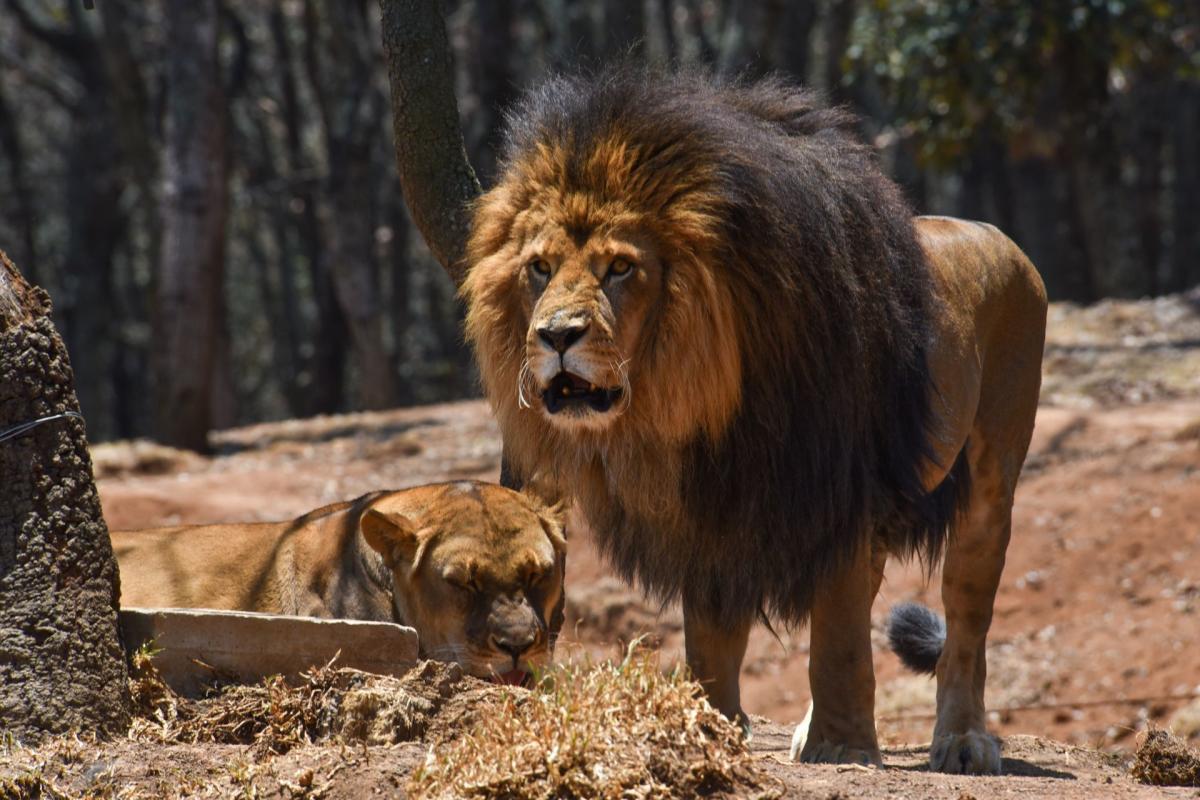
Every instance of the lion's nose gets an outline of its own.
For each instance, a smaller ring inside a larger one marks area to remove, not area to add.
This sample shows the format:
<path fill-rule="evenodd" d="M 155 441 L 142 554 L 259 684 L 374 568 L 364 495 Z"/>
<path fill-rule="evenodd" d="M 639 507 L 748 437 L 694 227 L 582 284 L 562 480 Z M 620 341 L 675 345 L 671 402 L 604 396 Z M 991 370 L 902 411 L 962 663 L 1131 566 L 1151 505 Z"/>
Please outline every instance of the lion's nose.
<path fill-rule="evenodd" d="M 581 320 L 572 320 L 564 323 L 551 323 L 537 328 L 537 333 L 540 339 L 561 355 L 583 337 L 588 329 L 589 322 Z"/>
<path fill-rule="evenodd" d="M 494 649 L 507 653 L 516 661 L 522 655 L 532 647 L 536 640 L 536 634 L 528 633 L 523 635 L 519 634 L 508 634 L 492 635 L 491 642 Z"/>

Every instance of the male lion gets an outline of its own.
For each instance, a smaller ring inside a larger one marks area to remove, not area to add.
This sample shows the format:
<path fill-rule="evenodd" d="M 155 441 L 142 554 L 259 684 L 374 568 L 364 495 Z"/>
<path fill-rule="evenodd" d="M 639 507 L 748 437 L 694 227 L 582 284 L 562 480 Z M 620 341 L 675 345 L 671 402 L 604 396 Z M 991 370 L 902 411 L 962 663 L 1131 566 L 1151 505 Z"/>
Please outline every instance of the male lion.
<path fill-rule="evenodd" d="M 881 761 L 874 725 L 870 611 L 887 553 L 944 561 L 943 588 L 949 634 L 937 666 L 939 704 L 931 766 L 946 771 L 997 772 L 1000 752 L 984 723 L 984 645 L 1009 533 L 1013 492 L 1031 435 L 1039 389 L 1046 300 L 1037 271 L 1015 245 L 991 226 L 943 218 L 913 219 L 896 186 L 882 174 L 871 151 L 852 136 L 853 117 L 775 79 L 742 85 L 686 74 L 664 77 L 618 68 L 591 79 L 557 78 L 529 94 L 512 112 L 498 184 L 478 201 L 468 247 L 467 327 L 515 478 L 546 480 L 577 499 L 601 546 L 619 571 L 659 598 L 683 602 L 687 662 L 721 712 L 742 720 L 738 677 L 750 627 L 759 614 L 796 624 L 811 618 L 811 723 L 801 757 L 809 761 Z"/>
<path fill-rule="evenodd" d="M 191 526 L 115 532 L 111 536 L 120 567 L 123 605 L 196 607 L 397 622 L 416 628 L 422 657 L 458 662 L 471 675 L 521 683 L 533 668 L 549 662 L 563 620 L 565 547 L 561 506 L 549 507 L 534 498 L 491 484 L 466 481 L 419 487 L 396 492 L 374 492 L 352 501 L 325 506 L 290 522 Z"/>

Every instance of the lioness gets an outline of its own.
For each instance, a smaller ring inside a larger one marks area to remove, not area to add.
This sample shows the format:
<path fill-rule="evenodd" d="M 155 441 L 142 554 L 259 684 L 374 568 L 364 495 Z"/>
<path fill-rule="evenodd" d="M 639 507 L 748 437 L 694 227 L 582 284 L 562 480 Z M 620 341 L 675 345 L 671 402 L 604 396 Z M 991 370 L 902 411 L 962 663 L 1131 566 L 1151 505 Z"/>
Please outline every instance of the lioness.
<path fill-rule="evenodd" d="M 874 724 L 870 611 L 888 553 L 941 562 L 949 632 L 937 663 L 938 711 L 930 762 L 938 771 L 998 772 L 1000 748 L 984 727 L 985 642 L 1009 534 L 1013 493 L 1031 436 L 1039 390 L 1046 307 L 1042 281 L 1020 249 L 992 226 L 943 218 L 917 218 L 854 132 L 853 117 L 775 79 L 745 85 L 685 73 L 666 77 L 620 67 L 591 78 L 557 78 L 533 91 L 511 113 L 501 174 L 475 207 L 463 293 L 469 305 L 467 326 L 514 477 L 544 479 L 577 499 L 602 547 L 620 572 L 661 599 L 683 602 L 687 662 L 721 712 L 740 719 L 739 673 L 751 624 L 762 613 L 791 624 L 811 620 L 811 721 L 800 755 L 805 761 L 881 761 Z"/>
<path fill-rule="evenodd" d="M 548 663 L 563 619 L 565 548 L 561 505 L 549 507 L 536 498 L 491 484 L 463 481 L 390 492 L 374 492 L 352 501 L 325 506 L 289 522 L 190 526 L 113 532 L 112 539 L 120 570 L 123 605 L 194 607 L 398 622 L 417 629 L 422 657 L 458 662 L 469 674 L 520 683 L 534 667 Z"/>

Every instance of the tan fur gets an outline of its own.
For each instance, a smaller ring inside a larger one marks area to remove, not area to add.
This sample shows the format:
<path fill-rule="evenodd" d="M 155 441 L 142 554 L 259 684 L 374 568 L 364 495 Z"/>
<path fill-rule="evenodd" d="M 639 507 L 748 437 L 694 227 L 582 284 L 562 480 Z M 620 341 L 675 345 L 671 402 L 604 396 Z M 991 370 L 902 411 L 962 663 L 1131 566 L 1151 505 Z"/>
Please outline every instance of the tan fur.
<path fill-rule="evenodd" d="M 730 295 L 702 279 L 676 328 L 651 351 L 638 342 L 641 320 L 654 313 L 662 292 L 677 291 L 711 272 L 688 271 L 678 287 L 666 285 L 655 252 L 617 224 L 579 250 L 564 233 L 570 209 L 534 207 L 519 215 L 516 229 L 481 233 L 472 244 L 477 253 L 491 253 L 471 272 L 465 294 L 473 300 L 467 322 L 479 356 L 482 375 L 503 426 L 509 455 L 527 473 L 578 480 L 559 489 L 579 497 L 585 508 L 611 488 L 628 502 L 670 518 L 680 510 L 661 506 L 672 498 L 656 490 L 677 460 L 673 450 L 697 424 L 719 428 L 738 401 L 737 332 L 728 329 Z M 967 445 L 973 483 L 967 516 L 945 555 L 943 586 L 949 629 L 947 648 L 939 667 L 939 710 L 932 766 L 949 771 L 991 772 L 999 768 L 999 750 L 985 730 L 983 645 L 1009 533 L 1013 491 L 1031 436 L 1038 395 L 1046 308 L 1045 291 L 1034 267 L 1011 241 L 991 226 L 933 217 L 917 219 L 918 232 L 931 264 L 937 292 L 936 345 L 930 357 L 942 434 L 925 483 L 930 490 L 942 481 L 957 452 Z M 856 560 L 846 576 L 834 576 L 813 611 L 812 681 L 815 707 L 804 759 L 880 761 L 871 715 L 874 689 L 868 610 L 879 581 L 855 578 L 865 568 Z M 603 321 L 592 353 L 597 383 L 629 385 L 634 399 L 629 410 L 604 429 L 560 429 L 536 409 L 521 408 L 517 388 L 538 319 L 567 308 Z M 536 254 L 579 274 L 602 272 L 611 253 L 632 252 L 640 265 L 632 324 L 625 324 L 584 281 L 535 312 L 523 287 L 527 274 L 487 268 L 487 259 L 520 261 Z M 689 664 L 708 680 L 717 706 L 738 712 L 737 677 L 746 631 L 706 631 L 694 620 L 688 630 Z M 645 447 L 607 452 L 606 472 L 569 461 L 602 448 L 604 438 L 642 441 Z M 619 353 L 634 353 L 625 375 L 606 367 Z M 703 392 L 688 383 L 698 372 L 713 381 Z M 705 258 L 704 238 L 685 250 Z M 491 195 L 484 203 L 519 202 L 503 195 Z M 503 245 L 481 239 L 486 234 L 510 237 Z M 531 239 L 534 248 L 518 248 L 517 243 Z"/>
<path fill-rule="evenodd" d="M 549 507 L 535 498 L 493 485 L 469 481 L 370 494 L 355 501 L 325 506 L 290 522 L 192 526 L 112 532 L 121 575 L 123 606 L 193 607 L 399 622 L 417 628 L 423 656 L 460 663 L 469 673 L 482 677 L 529 669 L 549 661 L 562 618 L 565 549 L 560 507 Z"/>
<path fill-rule="evenodd" d="M 482 378 L 504 430 L 506 453 L 526 476 L 535 475 L 573 495 L 603 497 L 606 489 L 598 472 L 593 487 L 575 482 L 588 469 L 576 459 L 604 451 L 608 472 L 622 477 L 613 487 L 630 507 L 671 515 L 658 488 L 680 467 L 675 453 L 699 427 L 716 439 L 739 404 L 742 380 L 737 301 L 706 265 L 719 241 L 707 218 L 684 207 L 660 216 L 597 204 L 594 197 L 571 195 L 551 204 L 529 204 L 546 177 L 562 153 L 543 153 L 541 158 L 514 167 L 526 172 L 485 195 L 476 214 L 481 223 L 470 240 L 468 260 L 474 264 L 462 291 L 470 301 L 467 320 L 468 337 L 475 343 Z M 539 324 L 564 311 L 593 319 L 580 364 L 570 369 L 602 387 L 624 387 L 623 413 L 600 428 L 550 424 L 534 398 L 555 366 L 544 359 L 535 331 Z M 615 257 L 628 258 L 638 266 L 624 281 L 625 295 L 619 313 L 596 287 Z M 509 267 L 542 258 L 554 266 L 557 281 L 533 307 L 529 271 Z M 642 327 L 662 306 L 663 294 L 672 296 L 671 317 L 657 320 L 655 347 L 641 340 Z M 606 166 L 615 186 L 631 155 L 619 147 Z M 600 229 L 580 247 L 571 232 L 588 224 Z M 659 249 L 672 252 L 671 270 L 664 270 Z M 511 228 L 496 221 L 513 218 Z"/>
<path fill-rule="evenodd" d="M 948 771 L 993 772 L 1000 762 L 983 724 L 984 643 L 1008 533 L 1013 492 L 1031 433 L 1039 388 L 1046 299 L 1038 273 L 1014 244 L 990 226 L 938 218 L 914 220 L 899 191 L 850 132 L 851 118 L 774 79 L 739 85 L 685 73 L 663 76 L 617 68 L 591 77 L 555 79 L 529 94 L 511 116 L 504 164 L 496 186 L 477 202 L 468 249 L 467 332 L 500 425 L 513 478 L 539 481 L 580 503 L 600 548 L 621 572 L 664 601 L 682 601 L 688 664 L 721 712 L 744 721 L 737 680 L 749 629 L 758 613 L 812 626 L 813 714 L 801 758 L 822 761 L 876 761 L 869 613 L 887 551 L 936 563 L 944 555 L 948 637 L 939 670 L 939 708 L 932 763 Z"/>

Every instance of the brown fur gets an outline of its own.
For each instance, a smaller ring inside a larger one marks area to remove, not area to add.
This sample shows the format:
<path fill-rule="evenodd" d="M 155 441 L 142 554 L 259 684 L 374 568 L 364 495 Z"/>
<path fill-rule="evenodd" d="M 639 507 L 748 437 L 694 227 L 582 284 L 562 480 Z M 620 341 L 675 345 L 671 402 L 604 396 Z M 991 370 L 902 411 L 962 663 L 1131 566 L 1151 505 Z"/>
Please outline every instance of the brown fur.
<path fill-rule="evenodd" d="M 938 560 L 949 535 L 948 571 L 960 549 L 950 531 L 960 516 L 973 533 L 975 514 L 1005 515 L 1028 440 L 1036 398 L 1045 298 L 1036 273 L 1012 243 L 989 227 L 942 234 L 966 223 L 921 222 L 920 236 L 899 193 L 849 131 L 848 115 L 822 106 L 812 95 L 770 80 L 751 85 L 725 84 L 695 75 L 658 76 L 618 69 L 590 79 L 557 79 L 531 94 L 513 113 L 507 153 L 498 184 L 478 202 L 469 249 L 467 329 L 517 477 L 546 481 L 580 501 L 600 544 L 619 570 L 664 600 L 683 600 L 688 661 L 719 709 L 740 716 L 737 674 L 754 614 L 765 612 L 791 623 L 813 618 L 814 711 L 808 756 L 821 760 L 878 759 L 871 714 L 869 612 L 877 550 Z M 618 398 L 612 409 L 553 411 L 544 395 L 561 369 Z M 974 594 L 962 602 L 973 648 L 989 582 L 964 581 Z M 959 652 L 946 682 L 983 687 L 972 656 Z M 982 731 L 982 715 L 962 714 L 964 700 L 948 690 L 961 719 L 945 726 L 949 737 Z M 980 337 L 1009 336 L 1011 351 L 986 353 Z M 550 347 L 547 333 L 576 332 L 568 348 Z M 989 576 L 997 563 L 989 549 L 981 570 Z M 997 475 L 988 454 L 1007 466 Z M 1021 329 L 997 334 L 1007 320 Z"/>
<path fill-rule="evenodd" d="M 112 538 L 121 573 L 122 605 L 195 607 L 399 622 L 417 628 L 423 656 L 460 663 L 469 673 L 483 677 L 547 663 L 562 622 L 565 549 L 560 508 L 548 508 L 538 499 L 497 486 L 468 481 L 369 494 L 354 501 L 328 505 L 288 522 L 194 526 L 113 532 Z"/>

